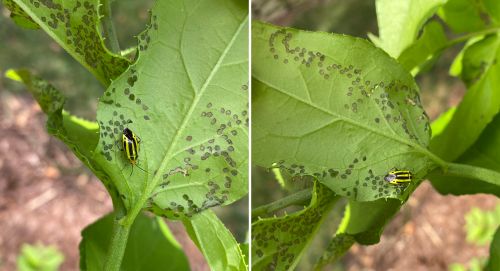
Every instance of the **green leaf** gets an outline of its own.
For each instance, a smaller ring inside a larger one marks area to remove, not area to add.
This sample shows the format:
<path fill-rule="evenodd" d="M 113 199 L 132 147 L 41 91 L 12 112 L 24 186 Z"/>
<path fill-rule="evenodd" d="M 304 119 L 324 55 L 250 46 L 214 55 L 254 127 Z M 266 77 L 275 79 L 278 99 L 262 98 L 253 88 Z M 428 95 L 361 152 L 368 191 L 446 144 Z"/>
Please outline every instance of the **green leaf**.
<path fill-rule="evenodd" d="M 302 210 L 292 214 L 281 217 L 265 218 L 252 223 L 252 244 L 251 248 L 252 258 L 252 270 L 294 270 L 301 256 L 314 236 L 322 221 L 326 214 L 331 208 L 336 199 L 332 191 L 322 184 L 315 182 L 314 188 L 310 204 Z"/>
<path fill-rule="evenodd" d="M 462 67 L 461 78 L 466 84 L 469 88 L 471 86 L 479 80 L 492 65 L 496 64 L 497 52 L 500 46 L 500 38 L 496 35 L 489 35 L 467 47 L 464 51 L 464 54 L 462 58 Z"/>
<path fill-rule="evenodd" d="M 219 0 L 215 1 L 170 1 L 157 1 L 152 10 L 151 28 L 139 35 L 141 42 L 138 60 L 108 88 L 99 102 L 97 116 L 100 127 L 100 136 L 95 158 L 101 163 L 113 182 L 118 188 L 120 195 L 129 211 L 126 223 L 130 223 L 141 209 L 146 208 L 157 214 L 176 219 L 192 215 L 208 208 L 231 203 L 247 194 L 248 148 L 248 75 L 247 36 L 248 17 L 247 6 L 244 2 Z M 134 132 L 141 141 L 136 165 L 131 164 L 120 147 L 124 127 Z"/>
<path fill-rule="evenodd" d="M 435 21 L 432 21 L 424 26 L 423 32 L 419 39 L 404 50 L 398 58 L 398 62 L 402 64 L 405 69 L 415 75 L 419 73 L 432 64 L 438 59 L 442 52 L 448 45 L 448 41 L 441 24 Z"/>
<path fill-rule="evenodd" d="M 443 132 L 450 121 L 451 121 L 456 110 L 456 107 L 452 107 L 443 113 L 436 119 L 431 123 L 432 137 L 435 137 Z"/>
<path fill-rule="evenodd" d="M 448 24 L 454 32 L 470 32 L 477 31 L 482 29 L 486 26 L 486 22 L 484 21 L 482 16 L 483 10 L 481 6 L 481 1 L 471 0 L 448 0 L 446 4 L 438 11 L 438 15 Z"/>
<path fill-rule="evenodd" d="M 362 202 L 350 201 L 342 222 L 337 232 L 340 233 L 348 234 L 354 237 L 358 243 L 366 245 L 375 244 L 380 241 L 380 237 L 385 226 L 399 210 L 402 205 L 400 201 L 391 199 L 387 200 L 381 199 L 380 200 L 368 202 Z"/>
<path fill-rule="evenodd" d="M 59 270 L 59 266 L 61 265 L 64 260 L 64 255 L 56 248 L 52 246 L 35 245 L 23 244 L 20 254 L 17 259 L 17 271 L 54 271 Z"/>
<path fill-rule="evenodd" d="M 75 155 L 104 183 L 106 188 L 112 197 L 115 208 L 121 209 L 121 202 L 118 198 L 118 194 L 114 186 L 108 181 L 109 179 L 98 163 L 93 159 L 93 149 L 97 146 L 98 138 L 98 127 L 97 123 L 81 119 L 63 110 L 65 98 L 60 92 L 47 82 L 36 76 L 31 75 L 27 70 L 7 70 L 6 77 L 24 84 L 37 101 L 43 111 L 47 116 L 47 129 L 49 133 L 64 142 Z"/>
<path fill-rule="evenodd" d="M 125 271 L 129 270 L 133 271 L 148 270 L 170 270 L 174 271 L 190 270 L 187 259 L 182 249 L 173 236 L 165 222 L 159 218 L 152 218 L 145 215 L 139 215 L 132 226 L 123 259 L 121 270 Z M 82 240 L 80 244 L 80 267 L 82 271 L 103 270 L 103 267 L 108 247 L 111 240 L 111 233 L 113 229 L 114 214 L 108 214 L 84 229 L 82 233 Z"/>
<path fill-rule="evenodd" d="M 29 29 L 39 29 L 40 27 L 36 22 L 32 20 L 30 16 L 23 11 L 13 0 L 4 0 L 3 3 L 10 11 L 11 12 L 10 17 L 16 24 L 22 27 Z"/>
<path fill-rule="evenodd" d="M 278 167 L 292 175 L 301 176 L 309 175 L 315 177 L 339 195 L 346 196 L 359 201 L 370 201 L 381 198 L 392 198 L 405 199 L 415 186 L 407 187 L 389 185 L 383 178 L 392 168 L 407 169 L 412 171 L 417 181 L 442 162 L 426 149 L 430 138 L 429 121 L 420 103 L 418 88 L 413 79 L 396 61 L 367 41 L 347 36 L 283 28 L 256 22 L 252 26 L 253 61 L 252 108 L 253 115 L 252 136 L 252 155 L 254 164 L 265 167 Z"/>
<path fill-rule="evenodd" d="M 486 168 L 500 172 L 500 115 L 497 114 L 491 123 L 489 123 L 475 143 L 456 160 L 457 163 L 466 164 Z M 496 185 L 489 183 L 461 177 L 442 176 L 434 173 L 429 176 L 433 186 L 442 194 L 453 194 L 458 195 L 480 193 L 494 194 L 500 197 L 500 187 Z"/>
<path fill-rule="evenodd" d="M 454 161 L 459 157 L 470 147 L 474 144 L 484 129 L 493 118 L 500 111 L 500 79 L 498 76 L 500 69 L 499 65 L 484 65 L 484 74 L 474 83 L 470 87 L 453 115 L 453 117 L 444 130 L 437 136 L 433 137 L 429 148 L 438 156 L 449 161 Z M 489 56 L 481 60 L 487 63 L 494 63 L 500 61 L 500 46 L 490 47 L 490 42 L 481 43 L 493 51 L 494 59 Z M 464 54 L 463 62 L 478 63 L 481 61 L 475 60 L 467 60 L 467 53 Z M 476 48 L 472 44 L 470 48 Z M 465 73 L 465 67 L 461 74 Z"/>
<path fill-rule="evenodd" d="M 470 46 L 477 42 L 482 40 L 485 37 L 481 35 L 469 38 L 465 44 L 465 45 L 458 54 L 453 61 L 450 67 L 449 73 L 451 76 L 460 77 L 462 73 L 463 67 L 462 63 L 465 51 L 467 51 Z"/>
<path fill-rule="evenodd" d="M 379 30 L 379 38 L 377 45 L 383 49 L 394 58 L 398 58 L 403 51 L 415 41 L 419 32 L 425 21 L 433 15 L 441 5 L 443 5 L 448 0 L 421 0 L 405 1 L 383 0 L 376 0 L 376 6 L 377 18 Z"/>
<path fill-rule="evenodd" d="M 485 271 L 491 271 L 500 270 L 500 227 L 498 227 L 494 236 L 493 240 L 490 245 L 490 257 L 487 264 L 485 268 Z"/>
<path fill-rule="evenodd" d="M 187 219 L 183 221 L 187 231 L 190 236 L 205 257 L 211 269 L 211 270 L 218 271 L 232 270 L 239 271 L 248 270 L 244 255 L 239 245 L 234 238 L 231 233 L 211 210 L 206 211 L 195 215 L 190 219 Z"/>
<path fill-rule="evenodd" d="M 99 10 L 98 9 L 100 4 L 98 0 L 57 0 L 49 1 L 15 0 L 9 0 L 14 3 L 37 24 L 62 47 L 79 62 L 91 72 L 103 85 L 108 86 L 112 80 L 122 73 L 130 64 L 128 60 L 120 56 L 112 54 L 105 46 L 102 38 L 100 34 Z"/>

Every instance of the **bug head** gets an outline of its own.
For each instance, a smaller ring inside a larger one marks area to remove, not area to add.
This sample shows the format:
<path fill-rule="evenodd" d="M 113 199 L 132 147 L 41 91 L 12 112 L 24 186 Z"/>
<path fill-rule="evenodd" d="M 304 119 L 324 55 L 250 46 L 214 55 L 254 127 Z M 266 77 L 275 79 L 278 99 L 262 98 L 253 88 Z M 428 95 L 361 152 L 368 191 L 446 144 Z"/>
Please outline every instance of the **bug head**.
<path fill-rule="evenodd" d="M 132 135 L 133 135 L 132 131 L 128 128 L 126 126 L 123 130 L 123 134 L 128 138 L 129 138 L 129 139 L 133 137 Z"/>
<path fill-rule="evenodd" d="M 389 183 L 396 183 L 396 179 L 397 177 L 395 173 L 393 172 L 389 172 L 384 178 L 385 181 Z"/>

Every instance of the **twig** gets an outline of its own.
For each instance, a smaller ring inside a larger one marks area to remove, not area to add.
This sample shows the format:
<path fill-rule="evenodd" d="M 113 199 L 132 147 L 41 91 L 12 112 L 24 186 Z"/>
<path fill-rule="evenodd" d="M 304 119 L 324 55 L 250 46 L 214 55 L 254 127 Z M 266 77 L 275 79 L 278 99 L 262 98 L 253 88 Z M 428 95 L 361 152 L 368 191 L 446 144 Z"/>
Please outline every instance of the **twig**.
<path fill-rule="evenodd" d="M 53 189 L 52 188 L 48 190 L 47 190 L 43 193 L 32 199 L 26 204 L 27 209 L 31 211 L 33 211 L 37 209 L 47 203 L 53 199 L 57 196 L 57 192 Z"/>

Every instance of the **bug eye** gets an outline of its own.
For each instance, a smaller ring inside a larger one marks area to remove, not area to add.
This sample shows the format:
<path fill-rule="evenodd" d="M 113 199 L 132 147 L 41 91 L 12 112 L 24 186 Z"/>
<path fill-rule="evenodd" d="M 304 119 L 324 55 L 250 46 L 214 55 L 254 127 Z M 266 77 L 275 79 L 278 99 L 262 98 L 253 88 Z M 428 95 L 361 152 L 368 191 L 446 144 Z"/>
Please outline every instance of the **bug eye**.
<path fill-rule="evenodd" d="M 384 179 L 385 181 L 390 182 L 392 182 L 395 178 L 396 180 L 396 175 L 394 174 L 389 174 L 385 176 Z"/>

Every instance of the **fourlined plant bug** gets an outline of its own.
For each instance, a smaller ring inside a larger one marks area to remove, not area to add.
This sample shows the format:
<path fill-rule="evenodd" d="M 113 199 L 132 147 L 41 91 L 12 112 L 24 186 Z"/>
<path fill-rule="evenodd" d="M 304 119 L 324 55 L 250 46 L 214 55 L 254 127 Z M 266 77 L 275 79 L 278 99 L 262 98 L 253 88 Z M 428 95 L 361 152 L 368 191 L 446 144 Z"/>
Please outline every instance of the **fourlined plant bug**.
<path fill-rule="evenodd" d="M 130 176 L 132 175 L 134 166 L 136 166 L 143 171 L 147 173 L 145 170 L 138 166 L 138 161 L 140 145 L 140 138 L 128 128 L 126 126 L 123 130 L 122 135 L 122 146 L 126 156 L 129 162 L 132 166 L 132 170 Z"/>
<path fill-rule="evenodd" d="M 400 170 L 394 169 L 389 172 L 384 178 L 384 180 L 391 184 L 396 185 L 401 184 L 408 183 L 412 181 L 412 173 L 408 170 Z"/>

